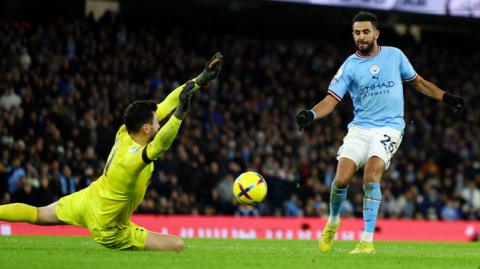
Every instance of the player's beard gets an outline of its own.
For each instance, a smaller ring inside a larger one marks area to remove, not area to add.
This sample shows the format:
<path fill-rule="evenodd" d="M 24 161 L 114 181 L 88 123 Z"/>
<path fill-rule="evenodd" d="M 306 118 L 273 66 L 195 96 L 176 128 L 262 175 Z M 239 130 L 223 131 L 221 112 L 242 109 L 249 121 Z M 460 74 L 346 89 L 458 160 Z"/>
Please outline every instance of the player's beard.
<path fill-rule="evenodd" d="M 366 55 L 371 52 L 374 46 L 374 41 L 375 43 L 374 39 L 372 42 L 368 43 L 368 45 L 364 48 L 363 49 L 359 46 L 362 46 L 357 42 L 356 46 L 358 51 L 365 55 Z"/>
<path fill-rule="evenodd" d="M 151 136 L 150 134 L 149 142 L 153 141 L 155 137 L 158 132 L 157 130 L 156 132 L 152 132 Z"/>

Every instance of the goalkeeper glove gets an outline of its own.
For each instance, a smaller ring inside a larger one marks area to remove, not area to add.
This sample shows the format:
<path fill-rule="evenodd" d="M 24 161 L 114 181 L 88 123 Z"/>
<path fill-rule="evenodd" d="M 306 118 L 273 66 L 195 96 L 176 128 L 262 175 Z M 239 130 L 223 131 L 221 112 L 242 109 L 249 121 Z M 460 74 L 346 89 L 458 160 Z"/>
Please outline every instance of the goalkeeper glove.
<path fill-rule="evenodd" d="M 179 104 L 176 109 L 174 113 L 174 114 L 178 119 L 182 119 L 185 113 L 186 113 L 190 110 L 191 104 L 191 98 L 194 92 L 195 88 L 195 82 L 193 81 L 188 81 L 185 85 L 179 96 Z"/>
<path fill-rule="evenodd" d="M 300 131 L 306 126 L 310 124 L 316 117 L 315 112 L 312 110 L 301 110 L 296 116 L 296 121 L 299 126 L 300 130 Z"/>
<path fill-rule="evenodd" d="M 464 98 L 460 96 L 449 94 L 451 93 L 445 93 L 442 98 L 443 102 L 451 106 L 452 106 L 453 110 L 454 113 L 457 114 L 461 112 L 464 108 Z"/>
<path fill-rule="evenodd" d="M 223 64 L 223 55 L 219 52 L 217 52 L 210 60 L 206 65 L 204 69 L 194 80 L 197 84 L 201 86 L 206 86 L 207 82 L 217 78 L 219 74 Z"/>

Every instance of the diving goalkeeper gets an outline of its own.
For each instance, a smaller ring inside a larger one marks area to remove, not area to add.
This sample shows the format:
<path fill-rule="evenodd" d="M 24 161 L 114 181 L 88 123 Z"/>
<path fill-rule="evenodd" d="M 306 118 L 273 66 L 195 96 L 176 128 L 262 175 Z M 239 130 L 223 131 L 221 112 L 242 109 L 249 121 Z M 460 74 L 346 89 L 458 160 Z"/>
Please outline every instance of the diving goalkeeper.
<path fill-rule="evenodd" d="M 9 204 L 0 206 L 0 220 L 15 222 L 27 222 L 39 225 L 55 225 L 68 224 L 88 228 L 96 242 L 108 248 L 126 250 L 145 250 L 178 251 L 183 250 L 184 244 L 182 239 L 178 237 L 149 231 L 133 223 L 130 219 L 137 207 L 142 201 L 154 168 L 153 160 L 158 159 L 170 146 L 174 140 L 181 125 L 182 120 L 190 108 L 190 100 L 193 93 L 209 81 L 217 78 L 222 66 L 223 60 L 221 53 L 217 52 L 207 64 L 203 72 L 192 80 L 177 88 L 166 97 L 164 101 L 158 104 L 152 101 L 135 101 L 127 107 L 124 113 L 124 123 L 117 132 L 114 146 L 109 155 L 103 174 L 87 188 L 66 196 L 47 206 L 38 208 L 24 204 L 18 203 Z M 161 128 L 159 122 L 170 114 L 174 110 L 173 114 Z"/>

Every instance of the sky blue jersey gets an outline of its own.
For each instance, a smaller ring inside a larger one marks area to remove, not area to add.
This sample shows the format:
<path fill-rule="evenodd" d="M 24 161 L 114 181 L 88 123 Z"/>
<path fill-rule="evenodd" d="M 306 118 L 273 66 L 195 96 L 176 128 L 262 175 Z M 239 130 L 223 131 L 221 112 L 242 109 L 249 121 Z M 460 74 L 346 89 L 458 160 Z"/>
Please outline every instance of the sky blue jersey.
<path fill-rule="evenodd" d="M 400 49 L 394 47 L 380 46 L 378 51 L 375 55 L 369 56 L 362 56 L 356 53 L 347 58 L 338 71 L 332 80 L 329 86 L 328 93 L 340 102 L 347 91 L 352 98 L 354 109 L 354 119 L 348 126 L 355 125 L 367 128 L 391 127 L 402 132 L 405 126 L 404 119 L 404 99 L 402 82 L 413 80 L 418 76 L 408 59 Z"/>

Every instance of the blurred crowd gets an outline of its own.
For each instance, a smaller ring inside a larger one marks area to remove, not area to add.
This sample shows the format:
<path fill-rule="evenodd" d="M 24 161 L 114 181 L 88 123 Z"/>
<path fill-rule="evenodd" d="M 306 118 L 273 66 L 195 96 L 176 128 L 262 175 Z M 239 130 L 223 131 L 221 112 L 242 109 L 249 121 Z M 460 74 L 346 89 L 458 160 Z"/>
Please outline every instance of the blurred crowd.
<path fill-rule="evenodd" d="M 354 51 L 347 32 L 343 41 L 330 43 L 310 38 L 291 38 L 242 34 L 189 32 L 183 28 L 165 29 L 160 26 L 132 25 L 107 16 L 96 22 L 91 16 L 78 21 L 57 20 L 51 23 L 38 25 L 27 22 L 2 22 L 0 26 L 0 203 L 20 202 L 42 206 L 89 185 L 101 174 L 127 104 L 138 99 L 152 99 L 160 101 L 173 89 L 201 71 L 206 60 L 216 51 L 222 51 L 226 59 L 220 78 L 194 96 L 192 108 L 174 144 L 155 164 L 155 172 L 138 212 L 161 214 L 324 216 L 328 213 L 329 190 L 336 170 L 336 153 L 346 132 L 346 125 L 352 118 L 352 104 L 347 96 L 332 114 L 300 132 L 293 121 L 297 110 L 311 107 L 324 97 L 330 80 L 345 58 Z M 407 87 L 405 91 L 406 128 L 402 143 L 382 181 L 383 198 L 380 215 L 385 218 L 441 219 L 480 219 L 480 107 L 476 101 L 480 99 L 480 51 L 466 52 L 431 41 L 415 43 L 409 37 L 394 36 L 388 40 L 380 40 L 380 44 L 400 47 L 407 55 L 418 73 L 447 91 L 464 96 L 467 103 L 465 113 L 455 116 L 443 103 L 432 100 Z M 257 171 L 266 178 L 269 190 L 267 200 L 256 208 L 244 207 L 235 202 L 231 189 L 235 177 L 245 170 Z M 362 176 L 360 170 L 350 185 L 342 215 L 362 217 Z"/>

